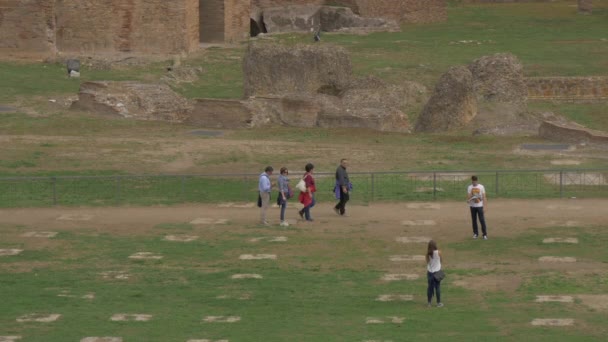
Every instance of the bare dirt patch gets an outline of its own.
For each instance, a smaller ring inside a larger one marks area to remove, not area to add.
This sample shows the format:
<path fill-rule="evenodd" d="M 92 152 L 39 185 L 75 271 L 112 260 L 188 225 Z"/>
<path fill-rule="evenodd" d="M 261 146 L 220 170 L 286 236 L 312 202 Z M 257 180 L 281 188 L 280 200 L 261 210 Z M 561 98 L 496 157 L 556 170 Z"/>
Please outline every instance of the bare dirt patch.
<path fill-rule="evenodd" d="M 12 256 L 17 255 L 23 252 L 23 250 L 21 249 L 0 249 L 0 256 Z"/>
<path fill-rule="evenodd" d="M 277 256 L 273 254 L 244 254 L 239 256 L 239 259 L 244 260 L 260 260 L 269 259 L 273 260 L 277 259 Z"/>
<path fill-rule="evenodd" d="M 259 274 L 235 274 L 231 276 L 231 279 L 263 279 L 263 276 Z"/>
<path fill-rule="evenodd" d="M 22 234 L 21 236 L 23 237 L 27 237 L 46 238 L 51 238 L 55 237 L 58 233 L 59 232 L 41 231 L 35 231 L 31 232 L 27 232 Z"/>
<path fill-rule="evenodd" d="M 197 240 L 199 237 L 200 236 L 182 235 L 168 235 L 164 237 L 163 240 L 167 241 L 180 242 L 189 242 Z"/>
<path fill-rule="evenodd" d="M 0 336 L 0 342 L 14 342 L 22 338 L 21 336 L 16 336 L 12 335 L 14 336 Z"/>
<path fill-rule="evenodd" d="M 546 295 L 539 295 L 537 296 L 536 297 L 535 302 L 554 302 L 569 303 L 573 303 L 574 301 L 574 297 L 570 296 L 566 296 Z"/>
<path fill-rule="evenodd" d="M 389 257 L 389 260 L 393 262 L 402 262 L 421 261 L 425 261 L 425 256 L 423 255 L 394 255 Z"/>
<path fill-rule="evenodd" d="M 541 262 L 548 262 L 567 263 L 573 263 L 577 262 L 577 259 L 573 257 L 562 257 L 548 256 L 544 256 L 537 259 Z"/>
<path fill-rule="evenodd" d="M 577 238 L 563 238 L 555 237 L 553 238 L 547 238 L 543 239 L 543 243 L 549 244 L 552 243 L 561 243 L 578 244 L 579 242 Z"/>
<path fill-rule="evenodd" d="M 63 214 L 57 218 L 57 220 L 76 221 L 88 221 L 92 220 L 94 216 L 89 214 Z"/>
<path fill-rule="evenodd" d="M 405 220 L 401 222 L 402 225 L 409 226 L 431 226 L 436 225 L 436 222 L 433 220 Z"/>
<path fill-rule="evenodd" d="M 413 295 L 405 294 L 381 294 L 383 295 L 379 295 L 376 299 L 376 301 L 386 302 L 393 301 L 413 301 L 414 298 Z"/>
<path fill-rule="evenodd" d="M 441 208 L 440 204 L 438 203 L 407 203 L 406 206 L 409 209 L 420 209 L 437 210 Z"/>
<path fill-rule="evenodd" d="M 493 291 L 491 292 L 503 291 L 507 293 L 513 293 L 518 289 L 522 282 L 522 278 L 514 275 L 485 275 L 483 276 L 470 276 L 465 279 L 463 278 L 458 278 L 451 283 L 454 285 L 476 291 Z"/>
<path fill-rule="evenodd" d="M 158 260 L 163 258 L 163 256 L 149 252 L 138 252 L 128 257 L 131 259 L 148 260 Z"/>
<path fill-rule="evenodd" d="M 120 337 L 86 337 L 82 339 L 81 338 L 80 342 L 123 342 L 123 339 Z"/>
<path fill-rule="evenodd" d="M 576 297 L 581 300 L 583 304 L 593 309 L 601 311 L 608 311 L 608 295 L 577 295 Z"/>
<path fill-rule="evenodd" d="M 228 221 L 228 219 L 223 219 L 203 218 L 198 218 L 191 221 L 190 224 L 197 225 L 219 224 L 226 224 Z"/>
<path fill-rule="evenodd" d="M 381 280 L 384 281 L 394 281 L 411 280 L 415 280 L 419 279 L 419 275 L 417 274 L 387 274 L 383 276 L 382 276 Z"/>
<path fill-rule="evenodd" d="M 431 239 L 432 238 L 421 236 L 423 237 L 397 237 L 396 240 L 397 242 L 404 243 L 428 243 Z"/>

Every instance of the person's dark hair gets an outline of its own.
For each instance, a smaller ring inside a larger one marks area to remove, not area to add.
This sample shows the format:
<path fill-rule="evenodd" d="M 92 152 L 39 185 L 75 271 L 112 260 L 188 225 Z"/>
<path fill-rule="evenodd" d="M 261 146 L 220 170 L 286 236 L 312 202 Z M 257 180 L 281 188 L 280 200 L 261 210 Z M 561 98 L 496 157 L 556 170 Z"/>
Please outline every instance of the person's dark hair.
<path fill-rule="evenodd" d="M 283 174 L 288 170 L 287 167 L 281 167 L 280 172 L 280 174 Z"/>
<path fill-rule="evenodd" d="M 427 263 L 429 262 L 433 255 L 434 250 L 438 250 L 437 244 L 434 240 L 430 240 L 427 247 L 426 259 Z"/>
<path fill-rule="evenodd" d="M 348 159 L 344 158 L 340 160 L 340 163 L 343 163 L 344 161 L 348 161 L 346 160 Z"/>
<path fill-rule="evenodd" d="M 307 165 L 306 163 L 305 170 L 307 172 L 309 172 L 314 169 L 314 165 L 312 163 L 308 163 Z"/>
<path fill-rule="evenodd" d="M 272 166 L 268 166 L 265 168 L 265 172 L 271 172 L 273 171 L 273 167 Z"/>
<path fill-rule="evenodd" d="M 474 175 L 474 176 L 471 177 L 471 180 L 474 181 L 478 181 L 478 177 Z"/>

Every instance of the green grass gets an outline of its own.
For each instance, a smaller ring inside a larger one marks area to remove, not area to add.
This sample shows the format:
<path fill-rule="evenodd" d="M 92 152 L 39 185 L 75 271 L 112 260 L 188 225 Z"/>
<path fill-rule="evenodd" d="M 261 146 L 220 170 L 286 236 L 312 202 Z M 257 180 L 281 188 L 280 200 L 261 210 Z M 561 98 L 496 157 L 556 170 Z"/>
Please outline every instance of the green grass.
<path fill-rule="evenodd" d="M 63 232 L 51 240 L 54 246 L 26 250 L 22 255 L 0 258 L 0 298 L 3 304 L 0 313 L 0 333 L 7 335 L 22 335 L 26 341 L 77 341 L 86 336 L 121 336 L 127 341 L 184 341 L 191 338 L 226 339 L 233 341 L 356 341 L 370 339 L 402 341 L 433 337 L 448 340 L 476 340 L 497 339 L 517 341 L 533 337 L 541 341 L 597 341 L 606 327 L 597 313 L 579 304 L 533 303 L 536 294 L 604 294 L 608 285 L 606 278 L 597 273 L 581 278 L 575 273 L 546 270 L 517 273 L 524 280 L 515 293 L 507 293 L 490 288 L 480 293 L 450 284 L 452 280 L 491 275 L 499 276 L 513 274 L 508 268 L 521 262 L 534 262 L 538 255 L 554 255 L 556 249 L 566 248 L 562 253 L 601 262 L 608 261 L 602 229 L 592 227 L 560 228 L 535 228 L 511 239 L 494 239 L 491 244 L 471 248 L 472 241 L 447 243 L 445 248 L 462 260 L 469 258 L 491 265 L 494 260 L 503 260 L 490 271 L 482 271 L 472 268 L 450 268 L 442 291 L 447 307 L 441 310 L 425 308 L 425 278 L 403 282 L 378 282 L 382 273 L 369 266 L 351 261 L 387 257 L 387 241 L 370 239 L 366 230 L 345 238 L 331 232 L 318 235 L 296 230 L 286 233 L 291 237 L 278 261 L 238 261 L 238 254 L 271 252 L 275 247 L 263 243 L 253 244 L 244 242 L 253 237 L 277 235 L 275 231 L 233 226 L 220 230 L 196 231 L 203 238 L 189 243 L 162 242 L 161 237 L 185 229 L 191 235 L 190 226 L 177 222 L 159 224 L 153 230 L 130 236 L 116 236 L 81 228 L 72 232 Z M 537 317 L 575 317 L 578 323 L 572 328 L 533 328 L 528 322 Z M 63 315 L 59 321 L 52 323 L 17 323 L 16 318 L 32 312 Z M 111 322 L 110 317 L 117 313 L 139 313 L 155 315 L 151 322 Z M 578 236 L 582 244 L 563 246 L 541 244 L 542 237 L 559 235 Z M 19 245 L 19 234 L 30 227 L 3 226 L 1 235 L 3 240 Z M 380 294 L 414 294 L 414 302 L 380 302 L 373 300 Z M 127 256 L 137 251 L 149 251 L 163 255 L 164 259 L 156 261 L 132 261 Z M 240 316 L 242 321 L 232 324 L 215 324 L 201 323 L 205 316 Z M 393 316 L 406 318 L 402 324 L 364 324 L 367 317 L 387 318 Z M 103 279 L 99 273 L 118 270 L 131 274 L 128 280 Z M 231 280 L 230 276 L 237 273 L 259 273 L 264 279 Z M 14 267 L 20 268 L 32 262 L 35 268 L 28 272 L 9 271 Z M 96 294 L 93 300 L 78 298 L 89 293 Z M 65 290 L 75 297 L 57 297 Z M 35 266 L 38 260 L 43 260 L 48 264 Z M 239 298 L 248 293 L 248 299 Z M 365 252 L 359 249 L 366 244 Z"/>

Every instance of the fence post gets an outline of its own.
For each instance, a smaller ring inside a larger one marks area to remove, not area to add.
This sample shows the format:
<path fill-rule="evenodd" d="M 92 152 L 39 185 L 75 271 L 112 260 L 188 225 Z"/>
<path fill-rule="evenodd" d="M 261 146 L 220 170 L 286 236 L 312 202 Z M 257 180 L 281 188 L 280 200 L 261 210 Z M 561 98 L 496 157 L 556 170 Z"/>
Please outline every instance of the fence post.
<path fill-rule="evenodd" d="M 53 204 L 54 206 L 57 205 L 56 185 L 56 177 L 52 177 L 52 184 L 53 200 Z"/>
<path fill-rule="evenodd" d="M 495 196 L 498 196 L 499 192 L 499 173 L 500 172 L 496 171 L 495 178 Z"/>
<path fill-rule="evenodd" d="M 563 198 L 563 170 L 560 170 L 560 198 Z"/>
<path fill-rule="evenodd" d="M 120 198 L 121 182 L 121 178 L 120 176 L 116 176 L 116 203 L 119 204 L 120 204 Z"/>
<path fill-rule="evenodd" d="M 183 174 L 181 177 L 181 184 L 180 197 L 183 202 L 185 199 L 185 177 Z"/>
<path fill-rule="evenodd" d="M 436 198 L 436 172 L 433 172 L 433 199 L 435 202 Z"/>
<path fill-rule="evenodd" d="M 374 174 L 372 171 L 371 176 L 371 195 L 370 202 L 373 202 L 374 200 Z"/>

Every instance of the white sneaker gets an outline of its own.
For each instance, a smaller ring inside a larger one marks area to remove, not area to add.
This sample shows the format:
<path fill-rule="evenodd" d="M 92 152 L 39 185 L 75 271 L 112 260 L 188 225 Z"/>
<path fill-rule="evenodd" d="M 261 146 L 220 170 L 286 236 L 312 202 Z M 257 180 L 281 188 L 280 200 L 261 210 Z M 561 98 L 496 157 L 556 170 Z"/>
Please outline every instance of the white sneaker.
<path fill-rule="evenodd" d="M 289 225 L 288 221 L 284 220 L 286 221 L 281 221 L 280 226 L 286 227 L 290 226 Z"/>
<path fill-rule="evenodd" d="M 476 235 L 475 233 L 473 236 L 473 239 L 477 239 L 478 237 L 477 233 Z"/>

